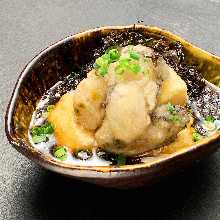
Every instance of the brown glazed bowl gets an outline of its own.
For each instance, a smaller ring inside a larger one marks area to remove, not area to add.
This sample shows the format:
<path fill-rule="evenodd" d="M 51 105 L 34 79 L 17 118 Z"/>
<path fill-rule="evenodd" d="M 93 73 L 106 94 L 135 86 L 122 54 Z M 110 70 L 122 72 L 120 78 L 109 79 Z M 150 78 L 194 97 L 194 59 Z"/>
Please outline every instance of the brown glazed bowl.
<path fill-rule="evenodd" d="M 80 66 L 88 61 L 86 54 L 90 53 L 95 47 L 101 36 L 105 36 L 111 32 L 121 32 L 129 30 L 140 30 L 147 34 L 153 34 L 159 36 L 164 36 L 172 41 L 180 41 L 183 46 L 187 64 L 194 64 L 198 66 L 198 70 L 203 74 L 204 78 L 217 85 L 220 83 L 220 58 L 202 50 L 179 37 L 165 30 L 159 28 L 142 25 L 130 25 L 128 26 L 111 26 L 98 28 L 86 31 L 66 38 L 50 46 L 29 62 L 20 75 L 15 86 L 6 114 L 5 123 L 7 137 L 12 146 L 25 156 L 41 165 L 45 168 L 64 175 L 84 180 L 93 183 L 104 186 L 121 188 L 134 187 L 152 183 L 160 178 L 189 165 L 193 162 L 216 150 L 219 146 L 220 132 L 217 132 L 209 138 L 205 139 L 197 144 L 166 156 L 143 164 L 129 165 L 118 167 L 111 166 L 107 167 L 91 167 L 70 165 L 56 161 L 33 148 L 28 139 L 28 133 L 29 123 L 37 102 L 46 90 L 53 86 L 57 81 L 61 80 L 73 70 L 73 66 Z"/>

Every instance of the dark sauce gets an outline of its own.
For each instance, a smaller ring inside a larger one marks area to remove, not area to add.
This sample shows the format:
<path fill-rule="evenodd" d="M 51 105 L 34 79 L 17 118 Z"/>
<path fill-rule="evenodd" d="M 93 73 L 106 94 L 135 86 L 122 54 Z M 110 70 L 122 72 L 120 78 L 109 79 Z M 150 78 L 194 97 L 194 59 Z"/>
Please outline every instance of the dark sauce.
<path fill-rule="evenodd" d="M 91 52 L 94 54 L 91 62 L 81 67 L 81 69 L 77 72 L 73 72 L 61 82 L 47 91 L 43 96 L 41 100 L 47 99 L 46 104 L 36 110 L 35 119 L 40 118 L 48 105 L 52 105 L 59 101 L 60 97 L 66 93 L 76 88 L 80 81 L 86 77 L 86 73 L 92 69 L 95 59 L 104 54 L 107 49 L 115 47 L 124 47 L 128 45 L 136 45 L 141 44 L 148 47 L 153 48 L 156 53 L 152 61 L 157 62 L 157 57 L 162 56 L 168 65 L 172 67 L 177 73 L 186 83 L 188 90 L 189 99 L 188 108 L 192 110 L 192 114 L 195 120 L 193 126 L 201 135 L 207 135 L 207 131 L 203 127 L 201 122 L 206 116 L 210 115 L 219 118 L 220 116 L 219 108 L 220 104 L 220 94 L 208 85 L 197 70 L 195 66 L 190 66 L 185 63 L 185 58 L 182 46 L 180 42 L 173 42 L 164 37 L 151 34 L 146 34 L 141 31 L 129 31 L 121 33 L 112 33 L 100 39 L 99 46 Z M 118 155 L 103 151 L 99 148 L 96 153 L 98 157 L 111 162 L 112 165 L 117 165 L 118 161 L 117 162 Z M 127 156 L 125 164 L 134 164 L 141 163 L 141 158 L 139 157 L 132 158 Z M 89 159 L 91 156 L 89 152 L 82 152 L 83 160 Z M 77 155 L 78 159 L 80 159 Z"/>

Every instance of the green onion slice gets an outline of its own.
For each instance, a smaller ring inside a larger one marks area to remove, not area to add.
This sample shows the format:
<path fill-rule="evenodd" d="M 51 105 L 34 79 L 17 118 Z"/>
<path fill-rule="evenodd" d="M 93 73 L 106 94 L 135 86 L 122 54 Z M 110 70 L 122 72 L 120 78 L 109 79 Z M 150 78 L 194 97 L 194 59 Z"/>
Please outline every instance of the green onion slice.
<path fill-rule="evenodd" d="M 51 123 L 48 122 L 40 126 L 35 126 L 31 129 L 32 141 L 36 144 L 37 144 L 41 142 L 46 142 L 48 140 L 48 136 L 54 132 L 54 129 Z"/>
<path fill-rule="evenodd" d="M 193 132 L 192 136 L 194 137 L 192 137 L 194 142 L 197 142 L 201 140 L 202 138 L 202 136 L 201 136 L 197 131 Z"/>
<path fill-rule="evenodd" d="M 120 154 L 118 154 L 116 158 L 117 164 L 119 166 L 125 165 L 126 163 L 126 157 L 124 155 Z"/>
<path fill-rule="evenodd" d="M 54 157 L 58 159 L 63 161 L 66 160 L 67 156 L 67 151 L 64 147 L 60 146 L 56 146 L 55 148 L 54 146 L 53 153 Z"/>
<path fill-rule="evenodd" d="M 140 59 L 140 54 L 138 52 L 131 50 L 129 52 L 129 56 L 131 59 L 138 60 Z"/>
<path fill-rule="evenodd" d="M 169 113 L 174 114 L 172 113 L 176 113 L 176 110 L 174 105 L 170 103 L 167 104 L 167 109 Z"/>

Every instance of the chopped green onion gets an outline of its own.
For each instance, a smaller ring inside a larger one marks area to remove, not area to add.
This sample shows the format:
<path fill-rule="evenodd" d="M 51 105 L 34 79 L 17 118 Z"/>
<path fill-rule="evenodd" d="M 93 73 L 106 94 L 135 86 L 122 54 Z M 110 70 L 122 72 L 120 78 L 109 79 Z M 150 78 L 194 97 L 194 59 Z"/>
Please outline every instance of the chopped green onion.
<path fill-rule="evenodd" d="M 176 109 L 174 105 L 170 103 L 168 103 L 167 106 L 167 110 L 170 114 L 169 119 L 171 122 L 176 123 L 176 124 L 181 123 L 182 120 L 180 116 L 177 114 Z"/>
<path fill-rule="evenodd" d="M 124 58 L 120 59 L 120 54 L 118 50 L 114 48 L 114 49 L 107 50 L 106 53 L 101 56 L 102 57 L 97 58 L 93 66 L 99 73 L 101 76 L 105 76 L 108 72 L 109 65 L 114 62 L 119 61 L 118 64 L 115 69 L 116 74 L 120 75 L 124 73 L 125 70 L 127 70 L 131 72 L 136 74 L 141 71 L 141 68 L 139 64 L 134 63 L 130 63 L 130 61 L 135 60 L 139 60 L 140 58 L 140 54 L 137 52 L 132 50 L 132 49 L 133 48 L 129 49 L 129 58 Z"/>
<path fill-rule="evenodd" d="M 194 142 L 200 141 L 202 138 L 202 137 L 196 130 L 194 133 L 193 131 L 192 137 Z"/>
<path fill-rule="evenodd" d="M 97 58 L 95 64 L 93 65 L 95 69 L 97 69 L 101 76 L 103 76 L 107 74 L 109 62 L 109 57 L 105 54 L 101 56 L 102 57 Z"/>
<path fill-rule="evenodd" d="M 101 76 L 105 76 L 108 72 L 109 65 L 114 62 L 119 61 L 118 64 L 115 69 L 116 74 L 120 75 L 124 73 L 125 70 L 127 70 L 131 72 L 136 74 L 141 71 L 141 67 L 140 65 L 135 63 L 131 63 L 130 61 L 135 60 L 139 60 L 140 58 L 140 54 L 137 52 L 132 50 L 132 49 L 133 48 L 129 49 L 129 58 L 124 58 L 120 59 L 120 54 L 118 50 L 114 48 L 114 49 L 107 50 L 101 57 L 97 58 L 93 66 L 98 72 Z"/>
<path fill-rule="evenodd" d="M 120 75 L 124 73 L 125 70 L 129 68 L 129 63 L 130 59 L 128 58 L 122 58 L 124 59 L 120 59 L 118 64 L 115 68 L 115 70 L 116 74 Z"/>
<path fill-rule="evenodd" d="M 102 76 L 106 75 L 108 72 L 109 64 L 117 61 L 118 59 L 119 61 L 120 56 L 119 51 L 116 49 L 112 49 L 108 51 L 100 57 L 96 59 L 95 64 L 94 62 L 93 66 L 100 74 Z"/>
<path fill-rule="evenodd" d="M 53 153 L 54 157 L 56 157 L 58 159 L 63 161 L 66 160 L 67 156 L 67 151 L 64 147 L 60 146 L 58 146 L 53 149 Z"/>
<path fill-rule="evenodd" d="M 172 113 L 176 113 L 176 110 L 174 105 L 170 103 L 167 104 L 167 109 L 169 113 L 174 114 Z"/>
<path fill-rule="evenodd" d="M 129 57 L 132 59 L 137 60 L 141 59 L 140 58 L 140 54 L 137 52 L 133 50 L 133 45 L 129 45 L 128 48 Z"/>
<path fill-rule="evenodd" d="M 124 58 L 120 60 L 119 59 L 119 63 L 116 67 L 115 70 L 116 74 L 120 74 L 119 75 L 123 74 L 124 71 L 127 70 L 131 72 L 136 74 L 141 71 L 141 68 L 139 64 L 134 63 L 130 63 L 131 59 L 129 58 Z"/>
<path fill-rule="evenodd" d="M 110 55 L 107 53 L 103 54 L 101 57 L 103 60 L 104 64 L 106 64 L 106 62 L 110 63 Z"/>
<path fill-rule="evenodd" d="M 180 123 L 182 120 L 179 115 L 174 114 L 170 116 L 169 119 L 170 121 L 176 124 Z"/>
<path fill-rule="evenodd" d="M 129 66 L 129 70 L 134 73 L 137 74 L 139 71 L 140 73 L 141 68 L 139 64 L 130 64 Z"/>
<path fill-rule="evenodd" d="M 128 58 L 124 58 L 119 60 L 119 65 L 124 68 L 128 68 L 129 66 L 130 59 Z"/>
<path fill-rule="evenodd" d="M 119 166 L 125 165 L 126 163 L 126 157 L 124 155 L 120 154 L 118 154 L 116 158 L 117 164 Z"/>
<path fill-rule="evenodd" d="M 111 62 L 115 62 L 115 61 L 119 60 L 120 56 L 120 55 L 117 49 L 112 49 L 108 52 L 110 59 Z"/>
<path fill-rule="evenodd" d="M 31 129 L 31 133 L 33 142 L 36 144 L 38 143 L 47 141 L 48 137 L 48 135 L 53 133 L 54 131 L 54 129 L 51 123 L 48 122 L 46 123 L 41 126 L 36 126 Z"/>
<path fill-rule="evenodd" d="M 102 56 L 96 59 L 96 62 L 95 62 L 98 67 L 107 66 L 108 64 L 108 57 L 105 57 L 105 55 Z"/>
<path fill-rule="evenodd" d="M 105 76 L 108 72 L 108 67 L 102 66 L 98 69 L 98 70 L 101 76 Z"/>
<path fill-rule="evenodd" d="M 54 129 L 51 123 L 48 122 L 46 123 L 41 126 L 36 126 L 31 129 L 31 132 L 33 136 L 39 136 L 45 134 L 52 134 L 54 131 Z"/>
<path fill-rule="evenodd" d="M 205 119 L 206 122 L 212 122 L 212 124 L 215 120 L 214 116 L 210 115 L 208 116 L 206 116 Z"/>
<path fill-rule="evenodd" d="M 139 60 L 140 58 L 140 54 L 138 52 L 131 50 L 129 52 L 129 57 L 135 60 Z"/>
<path fill-rule="evenodd" d="M 45 135 L 36 136 L 38 135 L 32 137 L 32 139 L 33 143 L 36 144 L 43 142 L 46 142 L 47 140 L 47 136 Z"/>

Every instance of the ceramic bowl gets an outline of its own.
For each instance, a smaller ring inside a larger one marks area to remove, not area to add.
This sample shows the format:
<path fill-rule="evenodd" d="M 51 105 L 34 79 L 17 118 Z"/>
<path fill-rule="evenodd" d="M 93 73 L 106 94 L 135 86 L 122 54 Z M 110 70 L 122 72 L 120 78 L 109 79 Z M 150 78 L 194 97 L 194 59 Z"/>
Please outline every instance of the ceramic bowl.
<path fill-rule="evenodd" d="M 122 32 L 130 30 L 136 30 L 144 32 L 146 34 L 153 34 L 160 37 L 163 36 L 173 41 L 180 41 L 183 46 L 187 64 L 197 65 L 198 69 L 206 79 L 215 84 L 218 85 L 220 81 L 220 58 L 209 53 L 191 44 L 180 37 L 165 30 L 159 28 L 142 25 L 131 25 L 127 26 L 111 26 L 98 28 L 90 30 L 70 36 L 50 46 L 41 52 L 29 62 L 20 75 L 15 86 L 6 114 L 5 122 L 6 128 L 6 134 L 11 145 L 28 158 L 43 166 L 47 169 L 67 176 L 76 178 L 100 185 L 105 186 L 122 188 L 129 187 L 135 187 L 151 183 L 158 180 L 162 177 L 187 166 L 199 159 L 216 150 L 219 146 L 220 133 L 219 132 L 199 143 L 193 146 L 179 151 L 158 159 L 143 164 L 129 165 L 118 167 L 108 166 L 110 167 L 92 167 L 68 165 L 53 159 L 53 158 L 43 154 L 32 147 L 28 139 L 28 129 L 32 114 L 38 101 L 45 91 L 55 84 L 57 81 L 61 80 L 73 70 L 73 67 L 79 67 L 89 62 L 89 53 L 96 48 L 100 38 L 112 32 Z"/>

